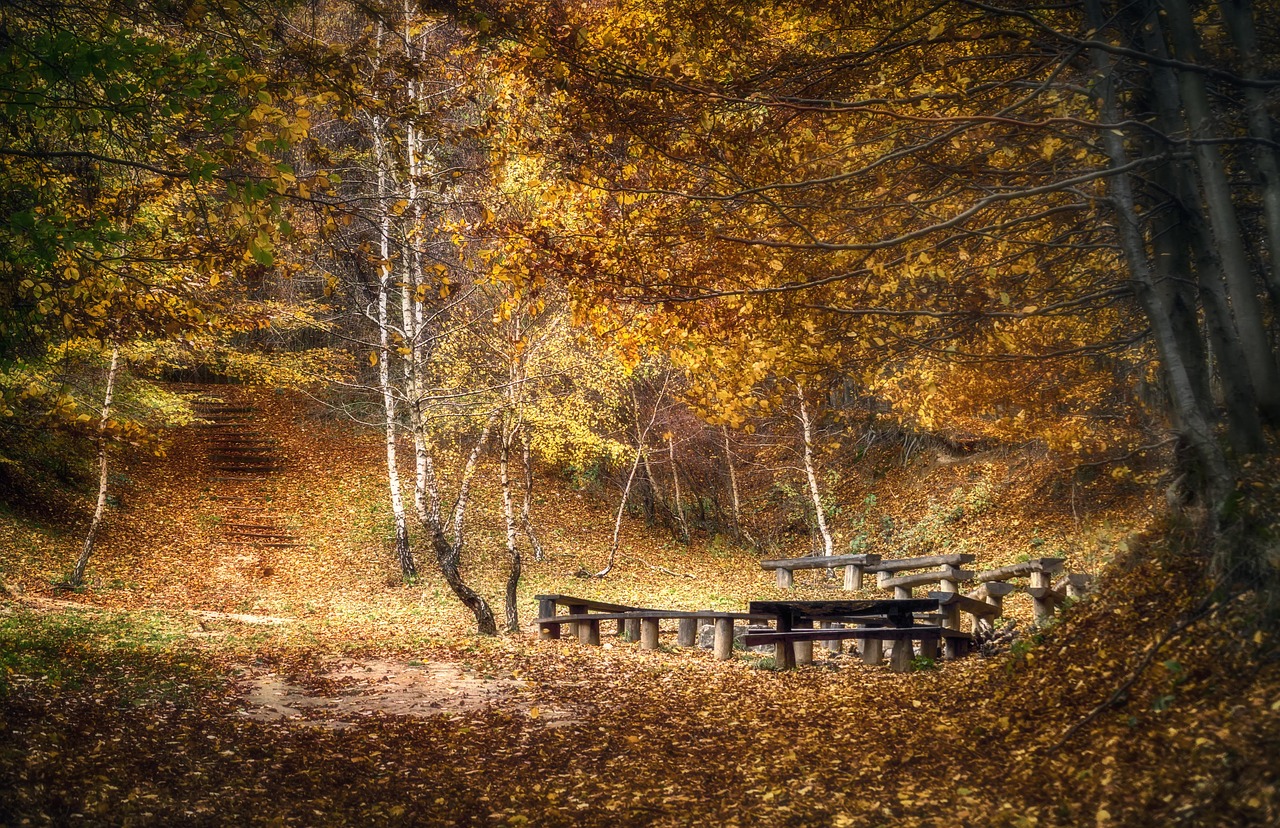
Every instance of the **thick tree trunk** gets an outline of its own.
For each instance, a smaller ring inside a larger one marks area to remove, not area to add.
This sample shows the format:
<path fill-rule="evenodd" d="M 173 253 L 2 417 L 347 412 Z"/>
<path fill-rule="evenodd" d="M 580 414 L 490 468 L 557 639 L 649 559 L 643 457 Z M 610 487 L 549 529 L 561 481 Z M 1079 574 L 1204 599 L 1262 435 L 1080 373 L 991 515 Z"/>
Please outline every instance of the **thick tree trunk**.
<path fill-rule="evenodd" d="M 1201 211 L 1194 171 L 1184 163 L 1172 161 L 1163 186 L 1178 198 L 1178 210 L 1166 211 L 1172 218 L 1166 223 L 1157 223 L 1154 235 L 1157 275 L 1165 283 L 1190 284 L 1184 273 L 1194 269 L 1210 351 L 1217 369 L 1227 416 L 1228 439 L 1238 455 L 1261 451 L 1265 444 L 1259 411 L 1243 351 L 1239 342 L 1224 283 L 1220 259 Z M 1187 134 L 1177 79 L 1172 69 L 1153 63 L 1149 68 L 1160 130 L 1174 142 Z M 1168 56 L 1154 3 L 1148 3 L 1136 27 L 1142 42 L 1135 45 L 1164 60 Z M 1204 392 L 1197 361 L 1189 372 L 1198 397 L 1202 397 L 1205 417 L 1212 419 L 1213 394 Z M 1179 256 L 1175 264 L 1164 257 L 1165 248 L 1178 247 L 1188 243 L 1194 258 L 1194 268 L 1180 269 L 1186 265 L 1185 256 Z M 1192 329 L 1175 326 L 1175 335 L 1182 339 L 1196 334 Z M 1198 359 L 1202 349 L 1196 348 L 1192 357 Z"/>
<path fill-rule="evenodd" d="M 1269 266 L 1266 271 L 1268 289 L 1274 303 L 1280 303 L 1280 162 L 1275 149 L 1271 119 L 1264 90 L 1255 85 L 1248 85 L 1243 88 L 1250 134 L 1255 141 L 1252 152 L 1258 175 L 1268 244 Z M 1241 75 L 1248 80 L 1256 80 L 1261 76 L 1262 64 L 1254 18 L 1252 0 L 1218 0 L 1222 13 L 1241 60 Z"/>
<path fill-rule="evenodd" d="M 801 426 L 803 445 L 803 460 L 811 499 L 815 512 L 817 530 L 821 539 L 823 555 L 830 556 L 834 554 L 832 536 L 827 525 L 814 463 L 812 447 L 812 426 L 809 414 L 803 385 L 797 382 L 796 386 L 799 403 L 799 418 Z"/>
<path fill-rule="evenodd" d="M 1280 372 L 1264 323 L 1258 282 L 1250 266 L 1221 153 L 1215 140 L 1214 119 L 1204 78 L 1200 72 L 1180 69 L 1177 73 L 1185 113 L 1207 214 L 1221 260 L 1240 342 L 1261 412 L 1271 425 L 1280 424 Z M 1163 0 L 1162 5 L 1167 13 L 1170 37 L 1176 59 L 1195 63 L 1201 58 L 1194 22 L 1186 0 Z"/>
<path fill-rule="evenodd" d="M 1187 370 L 1183 345 L 1177 339 L 1161 296 L 1154 288 L 1153 277 L 1137 215 L 1131 183 L 1126 173 L 1110 178 L 1111 194 L 1119 231 L 1119 241 L 1136 295 L 1150 322 L 1164 370 L 1170 396 L 1179 429 L 1198 459 L 1204 479 L 1202 495 L 1215 514 L 1220 510 L 1234 484 L 1226 459 L 1215 437 L 1213 427 L 1204 414 L 1207 407 L 1203 401 L 1196 398 L 1194 385 Z M 1099 76 L 1099 93 L 1102 101 L 1101 114 L 1104 121 L 1117 124 L 1119 117 L 1115 97 L 1114 74 L 1110 56 L 1101 50 L 1092 50 L 1092 57 Z M 1112 166 L 1118 168 L 1126 166 L 1128 160 L 1123 136 L 1115 130 L 1103 130 L 1104 146 Z M 1085 0 L 1089 26 L 1101 30 L 1105 20 L 1099 0 Z"/>
<path fill-rule="evenodd" d="M 98 430 L 98 456 L 99 478 L 98 491 L 95 509 L 80 555 L 67 583 L 71 588 L 77 588 L 82 584 L 85 572 L 93 550 L 94 542 L 103 518 L 108 492 L 108 445 L 106 429 L 111 412 L 119 358 L 119 346 L 113 347 L 107 374 L 103 403 Z"/>

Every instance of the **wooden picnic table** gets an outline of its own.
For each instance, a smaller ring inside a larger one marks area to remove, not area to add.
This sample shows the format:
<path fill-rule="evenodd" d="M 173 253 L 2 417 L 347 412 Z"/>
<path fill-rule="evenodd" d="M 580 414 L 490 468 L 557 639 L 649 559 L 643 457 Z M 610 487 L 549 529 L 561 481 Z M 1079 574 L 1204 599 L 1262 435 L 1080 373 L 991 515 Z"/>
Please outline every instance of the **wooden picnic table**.
<path fill-rule="evenodd" d="M 775 643 L 775 664 L 782 669 L 793 668 L 796 663 L 795 644 L 810 644 L 815 640 L 855 637 L 874 640 L 878 646 L 882 640 L 903 640 L 902 644 L 895 645 L 893 665 L 895 669 L 902 669 L 911 662 L 905 654 L 910 651 L 910 637 L 936 642 L 944 633 L 937 627 L 920 627 L 915 624 L 914 614 L 940 610 L 938 599 L 888 599 L 817 601 L 752 601 L 749 606 L 750 613 L 773 616 L 776 620 L 776 630 L 770 633 L 748 634 L 748 642 L 769 640 Z M 875 632 L 846 630 L 812 630 L 814 621 L 829 623 L 847 621 L 859 622 L 878 628 Z"/>

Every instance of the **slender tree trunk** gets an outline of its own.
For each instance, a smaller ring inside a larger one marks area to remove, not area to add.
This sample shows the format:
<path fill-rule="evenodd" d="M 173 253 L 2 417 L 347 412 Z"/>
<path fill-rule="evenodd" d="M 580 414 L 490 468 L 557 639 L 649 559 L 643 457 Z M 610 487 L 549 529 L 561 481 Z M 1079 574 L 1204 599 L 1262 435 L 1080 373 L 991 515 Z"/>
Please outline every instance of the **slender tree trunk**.
<path fill-rule="evenodd" d="M 108 491 L 108 444 L 106 429 L 111 412 L 119 358 L 119 347 L 114 345 L 107 373 L 103 403 L 98 430 L 98 451 L 99 483 L 95 510 L 79 557 L 67 584 L 72 588 L 78 588 L 82 583 L 87 566 L 92 553 L 95 539 L 100 527 L 105 509 Z"/>
<path fill-rule="evenodd" d="M 647 426 L 641 429 L 638 402 L 632 387 L 632 397 L 636 415 L 637 446 L 636 455 L 625 483 L 617 512 L 615 516 L 615 525 L 606 566 L 591 577 L 604 578 L 613 568 L 620 545 L 620 527 L 629 495 L 636 473 L 645 454 L 645 446 L 648 434 L 655 422 L 670 379 L 669 374 L 664 380 L 663 385 L 655 401 L 652 415 Z"/>
<path fill-rule="evenodd" d="M 391 217 L 386 202 L 388 195 L 388 166 L 381 131 L 382 120 L 375 116 L 373 120 L 376 162 L 378 167 L 378 187 L 380 215 L 379 230 L 380 277 L 377 298 L 377 321 L 379 332 L 379 348 L 378 371 L 385 416 L 385 443 L 389 490 L 395 528 L 395 552 L 405 579 L 415 578 L 417 573 L 410 546 L 397 460 L 396 429 L 397 405 L 390 368 L 393 351 L 391 344 L 391 328 L 389 318 L 389 295 L 392 287 L 391 242 Z"/>
<path fill-rule="evenodd" d="M 740 495 L 733 456 L 732 446 L 730 440 L 727 426 L 722 426 L 722 432 L 731 498 L 731 502 L 734 533 L 738 536 L 754 543 L 750 535 L 742 524 L 741 513 Z"/>
<path fill-rule="evenodd" d="M 510 447 L 515 435 L 504 428 L 499 441 L 499 474 L 502 493 L 503 511 L 505 521 L 507 550 L 511 565 L 509 576 L 506 584 L 505 603 L 506 628 L 508 632 L 517 632 L 519 628 L 517 597 L 516 593 L 521 573 L 521 556 L 516 542 L 517 526 L 513 507 L 509 469 Z"/>
<path fill-rule="evenodd" d="M 522 427 L 520 434 L 523 468 L 523 500 L 520 519 L 521 526 L 528 539 L 534 554 L 534 561 L 543 561 L 544 553 L 531 522 L 531 504 L 534 479 L 529 441 L 525 431 Z"/>
<path fill-rule="evenodd" d="M 1209 222 L 1222 263 L 1237 329 L 1255 393 L 1263 416 L 1272 425 L 1280 424 L 1280 372 L 1266 330 L 1258 294 L 1259 285 L 1250 267 L 1220 150 L 1215 142 L 1214 121 L 1204 77 L 1197 71 L 1178 70 L 1178 77 L 1188 126 Z M 1174 57 L 1191 62 L 1199 62 L 1200 50 L 1194 22 L 1186 0 L 1161 0 L 1167 15 Z"/>
<path fill-rule="evenodd" d="M 476 619 L 478 632 L 485 635 L 494 635 L 497 631 L 496 621 L 488 602 L 464 582 L 459 570 L 464 538 L 463 532 L 465 511 L 468 504 L 470 487 L 480 453 L 487 442 L 496 419 L 491 417 L 482 430 L 463 468 L 459 486 L 459 492 L 454 504 L 452 518 L 453 541 L 447 537 L 445 524 L 438 514 L 423 528 L 431 538 L 438 566 L 446 582 L 459 600 L 472 612 Z M 434 499 L 438 501 L 438 492 Z"/>
<path fill-rule="evenodd" d="M 669 431 L 667 435 L 672 481 L 675 512 L 683 543 L 687 544 L 691 541 L 682 503 L 674 445 L 674 436 Z"/>
<path fill-rule="evenodd" d="M 637 452 L 623 489 L 618 509 L 615 516 L 614 528 L 609 553 L 605 567 L 592 577 L 605 578 L 611 571 L 615 564 L 616 556 L 620 546 L 620 528 L 630 490 L 643 454 L 642 447 Z"/>
<path fill-rule="evenodd" d="M 1204 414 L 1206 407 L 1197 397 L 1183 358 L 1182 344 L 1178 342 L 1169 319 L 1169 314 L 1153 284 L 1153 278 L 1137 216 L 1132 188 L 1127 173 L 1110 178 L 1110 188 L 1119 231 L 1119 240 L 1137 297 L 1151 324 L 1169 388 L 1170 397 L 1180 431 L 1198 458 L 1205 481 L 1202 489 L 1205 499 L 1215 514 L 1219 511 L 1232 487 L 1232 476 L 1211 424 Z M 1115 101 L 1114 74 L 1110 55 L 1100 50 L 1092 50 L 1092 60 L 1100 78 L 1099 88 L 1103 121 L 1118 123 L 1118 108 Z M 1124 167 L 1128 160 L 1122 135 L 1114 130 L 1103 130 L 1104 145 L 1112 167 Z M 1084 0 L 1089 26 L 1101 30 L 1105 20 L 1099 0 Z"/>
<path fill-rule="evenodd" d="M 827 525 L 815 468 L 812 449 L 812 429 L 803 385 L 797 381 L 796 385 L 799 402 L 799 418 L 802 430 L 803 448 L 803 460 L 810 494 L 816 517 L 816 526 L 821 539 L 823 556 L 834 555 L 833 540 Z"/>

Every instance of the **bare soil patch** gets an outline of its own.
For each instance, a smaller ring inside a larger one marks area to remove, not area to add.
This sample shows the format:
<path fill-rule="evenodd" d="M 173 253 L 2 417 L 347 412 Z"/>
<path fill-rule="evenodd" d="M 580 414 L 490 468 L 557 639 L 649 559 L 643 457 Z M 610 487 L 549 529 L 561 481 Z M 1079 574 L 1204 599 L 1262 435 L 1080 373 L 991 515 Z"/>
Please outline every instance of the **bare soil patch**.
<path fill-rule="evenodd" d="M 442 715 L 463 715 L 495 708 L 520 713 L 551 727 L 567 726 L 575 721 L 569 710 L 537 708 L 530 699 L 528 682 L 515 677 L 484 676 L 456 662 L 407 663 L 375 659 L 365 660 L 340 660 L 306 677 L 287 676 L 258 667 L 239 665 L 243 716 L 260 722 L 294 718 L 319 727 L 335 730 L 355 725 L 361 718 L 377 714 L 423 718 Z"/>

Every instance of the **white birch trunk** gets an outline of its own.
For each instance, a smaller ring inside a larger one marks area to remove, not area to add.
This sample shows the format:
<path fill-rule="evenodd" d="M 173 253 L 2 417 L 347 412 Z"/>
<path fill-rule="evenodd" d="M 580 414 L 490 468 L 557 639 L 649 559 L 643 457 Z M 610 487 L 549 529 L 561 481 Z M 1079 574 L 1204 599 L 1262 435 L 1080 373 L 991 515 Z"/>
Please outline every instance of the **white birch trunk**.
<path fill-rule="evenodd" d="M 102 409 L 98 429 L 98 449 L 99 483 L 95 510 L 79 557 L 72 573 L 67 582 L 71 588 L 77 588 L 81 585 L 92 552 L 95 539 L 100 527 L 105 509 L 108 491 L 108 445 L 106 437 L 106 428 L 111 412 L 114 390 L 118 367 L 119 347 L 115 346 L 112 351 L 110 363 L 108 369 Z"/>
<path fill-rule="evenodd" d="M 822 542 L 823 554 L 828 557 L 834 554 L 833 540 L 827 525 L 813 459 L 812 444 L 812 426 L 807 407 L 803 385 L 797 382 L 797 394 L 799 401 L 799 419 L 802 427 L 803 447 L 803 460 L 811 498 L 816 517 L 816 525 Z"/>
<path fill-rule="evenodd" d="M 516 542 L 517 528 L 512 498 L 509 468 L 510 448 L 515 436 L 514 429 L 509 431 L 504 427 L 500 436 L 499 457 L 499 474 L 502 493 L 503 511 L 505 521 L 507 550 L 511 568 L 506 586 L 505 599 L 506 628 L 508 632 L 517 632 L 519 628 L 517 597 L 516 593 L 521 573 L 521 556 Z"/>
<path fill-rule="evenodd" d="M 406 517 L 397 460 L 396 430 L 397 402 L 391 379 L 391 328 L 389 318 L 389 295 L 392 287 L 391 238 L 391 215 L 386 201 L 388 196 L 388 164 L 382 131 L 383 120 L 375 115 L 372 120 L 378 180 L 379 208 L 381 212 L 379 219 L 379 280 L 376 317 L 379 330 L 379 347 L 378 372 L 385 417 L 385 446 L 389 490 L 395 530 L 395 551 L 405 579 L 416 578 L 416 570 L 409 542 Z"/>

